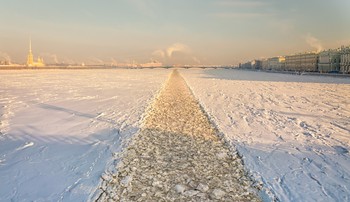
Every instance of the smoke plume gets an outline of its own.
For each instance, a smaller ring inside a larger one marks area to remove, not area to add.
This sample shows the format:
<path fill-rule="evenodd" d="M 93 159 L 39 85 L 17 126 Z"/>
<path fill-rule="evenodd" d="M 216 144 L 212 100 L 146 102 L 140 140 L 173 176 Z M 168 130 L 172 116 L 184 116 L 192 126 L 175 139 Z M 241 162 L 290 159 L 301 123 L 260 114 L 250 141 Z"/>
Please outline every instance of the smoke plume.
<path fill-rule="evenodd" d="M 312 47 L 317 49 L 317 52 L 319 52 L 323 50 L 323 47 L 320 41 L 318 41 L 320 40 L 316 38 L 310 34 L 309 33 L 306 37 L 306 42 Z"/>
<path fill-rule="evenodd" d="M 179 52 L 188 53 L 190 50 L 188 46 L 184 44 L 178 43 L 176 43 L 172 45 L 166 49 L 167 56 L 170 58 L 174 52 Z"/>
<path fill-rule="evenodd" d="M 45 58 L 43 59 L 46 61 L 54 62 L 52 63 L 58 64 L 59 62 L 58 63 L 58 58 L 56 54 L 48 53 L 41 53 L 40 55 Z"/>
<path fill-rule="evenodd" d="M 4 52 L 0 52 L 0 60 L 4 60 L 9 62 L 10 64 L 11 62 L 11 57 L 9 56 L 10 55 Z"/>
<path fill-rule="evenodd" d="M 160 58 L 165 58 L 165 56 L 172 59 L 173 53 L 178 52 L 184 53 L 188 53 L 190 52 L 190 48 L 186 45 L 181 43 L 175 43 L 173 44 L 164 50 L 156 50 L 151 54 L 153 55 Z"/>

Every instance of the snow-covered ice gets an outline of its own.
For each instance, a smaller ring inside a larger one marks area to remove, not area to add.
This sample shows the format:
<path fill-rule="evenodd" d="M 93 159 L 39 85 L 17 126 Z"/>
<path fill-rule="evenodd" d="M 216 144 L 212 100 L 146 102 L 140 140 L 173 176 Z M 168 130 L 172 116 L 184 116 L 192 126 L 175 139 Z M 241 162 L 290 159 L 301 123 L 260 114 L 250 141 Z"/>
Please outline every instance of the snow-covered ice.
<path fill-rule="evenodd" d="M 100 176 L 108 167 L 113 165 L 112 154 L 119 152 L 130 137 L 138 131 L 141 122 L 141 118 L 147 106 L 166 79 L 170 71 L 163 69 L 146 69 L 142 70 L 6 70 L 0 71 L 0 201 L 86 201 L 91 197 L 100 182 Z"/>
<path fill-rule="evenodd" d="M 262 181 L 270 193 L 270 197 L 276 197 L 282 201 L 350 201 L 350 158 L 349 154 L 350 146 L 350 79 L 313 76 L 303 76 L 232 70 L 198 70 L 181 70 L 181 73 L 185 78 L 197 98 L 219 129 L 243 157 L 246 167 L 257 180 Z"/>
<path fill-rule="evenodd" d="M 143 113 L 148 105 L 167 78 L 171 71 L 163 69 L 146 69 L 140 70 L 0 70 L 0 201 L 87 201 L 92 195 L 100 182 L 100 176 L 109 177 L 103 172 L 114 165 L 112 154 L 118 154 L 130 137 L 138 131 Z M 257 180 L 262 181 L 272 197 L 276 197 L 282 201 L 350 201 L 350 160 L 349 156 L 350 130 L 350 79 L 345 79 L 314 76 L 302 76 L 231 70 L 197 70 L 180 70 L 193 92 L 219 129 L 243 157 L 246 167 Z"/>

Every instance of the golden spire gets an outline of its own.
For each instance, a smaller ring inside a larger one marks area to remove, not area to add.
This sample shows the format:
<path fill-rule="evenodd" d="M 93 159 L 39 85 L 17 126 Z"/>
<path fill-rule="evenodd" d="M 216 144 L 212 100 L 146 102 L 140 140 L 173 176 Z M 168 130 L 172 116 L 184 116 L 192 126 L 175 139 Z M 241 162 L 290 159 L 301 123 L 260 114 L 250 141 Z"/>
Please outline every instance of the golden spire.
<path fill-rule="evenodd" d="M 31 53 L 32 52 L 31 43 L 31 39 L 30 37 L 29 48 L 29 52 Z"/>
<path fill-rule="evenodd" d="M 33 57 L 31 43 L 31 39 L 30 37 L 29 46 L 29 52 L 27 58 L 27 66 L 33 66 L 34 62 Z"/>
<path fill-rule="evenodd" d="M 31 39 L 30 37 L 29 44 L 29 52 L 27 58 L 27 66 L 30 67 L 41 67 L 45 66 L 43 58 L 39 57 L 38 56 L 37 62 L 34 61 L 34 57 L 32 51 L 32 46 Z"/>

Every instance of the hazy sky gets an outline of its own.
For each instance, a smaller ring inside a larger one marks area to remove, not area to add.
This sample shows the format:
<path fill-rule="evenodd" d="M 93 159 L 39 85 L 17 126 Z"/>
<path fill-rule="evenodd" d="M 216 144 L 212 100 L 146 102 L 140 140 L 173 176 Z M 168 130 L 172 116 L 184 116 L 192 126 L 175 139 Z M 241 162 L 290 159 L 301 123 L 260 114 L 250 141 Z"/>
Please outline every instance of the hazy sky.
<path fill-rule="evenodd" d="M 95 63 L 104 62 L 108 63 L 115 62 L 122 63 L 134 60 L 140 63 L 147 62 L 152 58 L 167 64 L 233 64 L 250 59 L 283 55 L 304 51 L 310 51 L 325 48 L 336 48 L 342 45 L 350 45 L 350 0 L 267 0 L 263 1 L 243 0 L 54 0 L 0 0 L 0 58 L 10 56 L 13 62 L 24 63 L 27 55 L 29 38 L 32 38 L 34 57 L 41 56 L 48 62 L 76 62 Z"/>

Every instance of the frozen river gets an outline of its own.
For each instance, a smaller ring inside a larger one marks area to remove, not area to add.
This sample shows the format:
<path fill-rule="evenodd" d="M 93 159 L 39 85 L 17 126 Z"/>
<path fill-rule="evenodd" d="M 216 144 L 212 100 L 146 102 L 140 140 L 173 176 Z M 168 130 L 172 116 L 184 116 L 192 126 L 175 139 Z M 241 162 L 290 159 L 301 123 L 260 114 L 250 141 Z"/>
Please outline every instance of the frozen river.
<path fill-rule="evenodd" d="M 142 70 L 0 70 L 0 201 L 33 201 L 84 201 L 88 200 L 100 183 L 100 175 L 114 165 L 113 155 L 118 154 L 132 136 L 139 130 L 145 111 L 172 71 L 163 69 L 145 69 Z M 180 73 L 184 77 L 195 96 L 231 145 L 236 147 L 243 158 L 246 168 L 257 181 L 262 183 L 271 198 L 275 197 L 283 201 L 350 201 L 350 160 L 349 156 L 350 130 L 350 79 L 345 79 L 315 76 L 302 76 L 231 70 L 180 69 Z"/>

